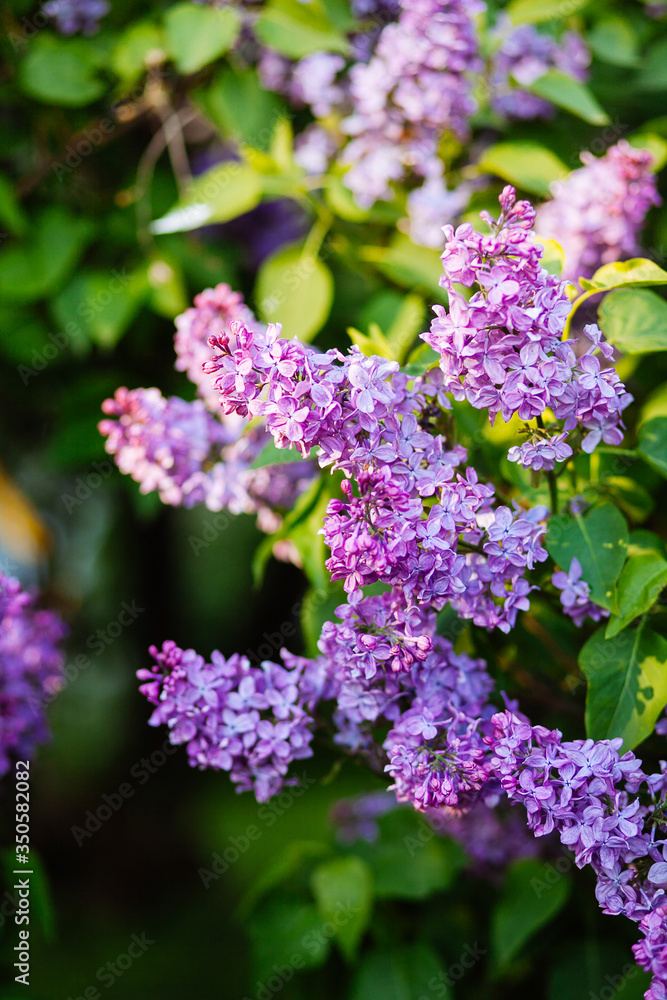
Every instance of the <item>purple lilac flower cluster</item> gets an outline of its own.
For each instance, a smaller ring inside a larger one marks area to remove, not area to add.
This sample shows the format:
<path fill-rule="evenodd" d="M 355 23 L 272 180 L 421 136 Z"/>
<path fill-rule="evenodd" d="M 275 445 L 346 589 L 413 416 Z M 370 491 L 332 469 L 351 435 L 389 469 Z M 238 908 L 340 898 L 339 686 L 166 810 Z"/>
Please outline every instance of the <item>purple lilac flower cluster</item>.
<path fill-rule="evenodd" d="M 553 105 L 525 89 L 551 69 L 555 69 L 580 82 L 587 80 L 590 55 L 581 37 L 573 31 L 565 33 L 560 44 L 551 36 L 540 33 L 531 23 L 514 27 L 505 13 L 489 35 L 499 46 L 492 59 L 490 73 L 491 104 L 494 109 L 506 118 L 527 119 L 552 116 L 555 110 Z"/>
<path fill-rule="evenodd" d="M 183 650 L 169 640 L 160 650 L 150 647 L 156 664 L 150 669 L 139 670 L 138 676 L 143 683 L 140 689 L 155 707 L 149 724 L 169 726 L 171 743 L 186 744 L 191 766 L 228 771 L 239 791 L 252 790 L 259 802 L 265 801 L 282 789 L 290 763 L 311 756 L 312 718 L 310 711 L 315 703 L 328 692 L 330 685 L 319 663 L 282 652 L 283 665 L 266 661 L 254 668 L 247 658 L 235 654 L 227 659 L 214 650 L 209 664 L 193 650 Z"/>
<path fill-rule="evenodd" d="M 110 3 L 106 0 L 48 0 L 43 7 L 43 11 L 49 18 L 53 19 L 60 34 L 65 35 L 72 35 L 80 32 L 85 35 L 95 34 L 99 28 L 99 21 L 110 11 Z"/>
<path fill-rule="evenodd" d="M 526 806 L 529 827 L 537 837 L 557 831 L 563 844 L 573 850 L 577 866 L 591 865 L 597 877 L 596 896 L 605 914 L 623 914 L 638 923 L 645 938 L 633 948 L 638 963 L 655 977 L 645 996 L 651 1000 L 664 1000 L 667 983 L 667 816 L 665 812 L 667 787 L 667 763 L 661 762 L 661 772 L 648 776 L 641 771 L 641 762 L 630 752 L 619 755 L 622 739 L 563 741 L 561 732 L 530 725 L 526 719 L 507 711 L 493 716 L 493 757 L 490 765 L 509 798 Z"/>
<path fill-rule="evenodd" d="M 335 349 L 322 354 L 296 340 L 281 339 L 279 327 L 271 325 L 265 333 L 253 332 L 234 320 L 228 333 L 210 340 L 216 354 L 204 369 L 213 376 L 225 412 L 263 419 L 278 448 L 295 447 L 304 457 L 317 447 L 320 465 L 342 470 L 348 481 L 343 485 L 344 500 L 331 500 L 322 531 L 332 554 L 326 565 L 334 579 L 344 579 L 346 591 L 358 600 L 363 586 L 377 581 L 401 588 L 414 604 L 441 608 L 450 600 L 460 615 L 488 627 L 512 628 L 518 610 L 527 608 L 530 587 L 523 575 L 547 555 L 541 544 L 547 508 L 537 507 L 528 512 L 492 507 L 493 487 L 479 483 L 475 470 L 455 473 L 466 454 L 460 446 L 447 451 L 443 435 L 431 432 L 423 413 L 430 404 L 437 415 L 451 405 L 442 391 L 442 374 L 436 370 L 414 380 L 399 372 L 397 363 L 363 355 L 356 345 L 344 355 Z M 358 495 L 353 494 L 352 479 L 357 483 Z"/>
<path fill-rule="evenodd" d="M 244 303 L 241 296 L 223 283 L 212 289 L 208 289 L 195 297 L 195 305 L 176 319 L 176 368 L 186 373 L 202 398 L 191 402 L 176 397 L 164 398 L 157 388 L 129 390 L 122 387 L 102 405 L 109 418 L 99 423 L 100 432 L 107 437 L 106 450 L 113 455 L 120 470 L 137 481 L 143 493 L 157 491 L 164 504 L 190 506 L 204 503 L 212 512 L 227 509 L 233 513 L 257 513 L 259 527 L 266 531 L 275 531 L 280 525 L 280 510 L 289 508 L 312 478 L 312 466 L 299 462 L 255 470 L 251 467 L 270 439 L 261 424 L 250 429 L 239 417 L 222 414 L 209 380 L 203 375 L 202 365 L 211 354 L 206 342 L 212 335 L 229 328 L 235 318 L 259 333 L 264 329 Z"/>
<path fill-rule="evenodd" d="M 484 6 L 476 0 L 413 0 L 403 4 L 398 21 L 383 28 L 370 62 L 356 64 L 349 72 L 349 93 L 353 111 L 341 124 L 343 132 L 352 137 L 341 156 L 341 162 L 350 167 L 345 179 L 360 205 L 372 205 L 376 200 L 391 198 L 390 182 L 402 178 L 408 166 L 423 176 L 439 176 L 443 169 L 436 150 L 443 131 L 448 130 L 461 138 L 467 134 L 469 117 L 475 110 L 471 75 L 482 70 L 473 20 Z"/>
<path fill-rule="evenodd" d="M 588 616 L 594 621 L 599 621 L 603 618 L 609 617 L 609 612 L 590 600 L 590 588 L 588 583 L 581 579 L 582 573 L 582 568 L 577 558 L 573 556 L 568 572 L 558 571 L 552 575 L 552 581 L 555 587 L 562 591 L 560 598 L 564 613 L 573 619 L 574 623 L 580 627 Z"/>
<path fill-rule="evenodd" d="M 0 572 L 0 777 L 8 772 L 13 759 L 30 759 L 37 745 L 46 741 L 49 737 L 45 708 L 62 685 L 64 657 L 59 645 L 66 634 L 66 629 L 59 616 L 52 611 L 36 609 L 34 598 L 22 589 L 18 581 Z"/>
<path fill-rule="evenodd" d="M 593 323 L 584 329 L 590 346 L 578 356 L 573 341 L 560 338 L 570 307 L 565 283 L 541 267 L 542 249 L 533 239 L 534 210 L 528 201 L 516 201 L 514 188 L 507 186 L 500 195 L 501 215 L 497 221 L 482 213 L 492 233 L 480 236 L 468 222 L 455 229 L 445 226 L 446 244 L 442 257 L 445 274 L 439 281 L 449 294 L 449 310 L 435 305 L 436 316 L 424 338 L 440 355 L 445 389 L 457 399 L 467 399 L 475 408 L 488 409 L 491 421 L 499 414 L 507 422 L 516 414 L 522 420 L 534 424 L 527 442 L 510 450 L 509 458 L 528 468 L 550 470 L 573 454 L 568 434 L 579 427 L 584 451 L 591 453 L 601 440 L 618 446 L 622 440 L 622 411 L 632 400 L 615 370 L 606 364 L 613 356 L 612 348 L 602 341 L 599 329 Z M 560 423 L 552 424 L 545 433 L 542 416 L 547 408 Z M 468 300 L 458 288 L 458 284 L 476 290 Z"/>
<path fill-rule="evenodd" d="M 536 229 L 542 236 L 553 239 L 561 245 L 565 253 L 564 277 L 575 282 L 580 277 L 589 278 L 600 265 L 635 256 L 639 251 L 638 237 L 648 210 L 661 202 L 656 190 L 656 180 L 651 168 L 653 157 L 647 150 L 634 148 L 624 139 L 599 158 L 586 151 L 580 155 L 585 166 L 572 172 L 567 179 L 552 183 L 553 199 L 543 204 L 537 211 Z"/>

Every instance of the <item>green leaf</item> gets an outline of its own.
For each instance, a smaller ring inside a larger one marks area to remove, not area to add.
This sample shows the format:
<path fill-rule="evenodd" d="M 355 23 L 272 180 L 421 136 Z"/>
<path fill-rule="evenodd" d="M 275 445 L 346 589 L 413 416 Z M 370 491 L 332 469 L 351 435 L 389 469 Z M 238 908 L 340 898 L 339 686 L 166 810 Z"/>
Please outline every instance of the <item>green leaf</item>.
<path fill-rule="evenodd" d="M 271 141 L 275 124 L 283 107 L 282 102 L 278 96 L 261 86 L 257 73 L 254 69 L 247 67 L 240 73 L 228 66 L 222 66 L 213 82 L 204 94 L 204 107 L 214 122 L 225 133 L 257 149 L 268 150 Z"/>
<path fill-rule="evenodd" d="M 605 504 L 588 511 L 584 516 L 578 515 L 575 520 L 566 514 L 550 519 L 546 543 L 549 554 L 563 570 L 568 571 L 573 557 L 577 558 L 582 568 L 582 577 L 590 586 L 592 600 L 611 611 L 615 584 L 623 568 L 628 544 L 628 529 L 624 517 L 613 504 Z"/>
<path fill-rule="evenodd" d="M 612 14 L 599 19 L 587 36 L 587 42 L 597 58 L 606 63 L 624 67 L 633 67 L 637 64 L 639 57 L 639 41 L 637 35 L 628 18 Z"/>
<path fill-rule="evenodd" d="M 442 273 L 442 265 L 439 251 L 430 248 L 417 246 L 406 236 L 399 233 L 392 240 L 391 245 L 387 247 L 373 246 L 363 246 L 359 252 L 362 259 L 375 265 L 382 273 L 401 286 L 405 286 L 411 290 L 422 289 L 441 302 L 446 301 L 446 294 L 439 283 Z"/>
<path fill-rule="evenodd" d="M 625 353 L 636 354 L 667 350 L 667 303 L 656 293 L 648 290 L 629 288 L 622 288 L 611 292 L 602 300 L 598 312 L 600 325 L 607 339 Z"/>
<path fill-rule="evenodd" d="M 635 83 L 637 89 L 645 91 L 662 91 L 667 85 L 667 38 L 662 37 L 642 56 L 641 65 L 641 71 Z"/>
<path fill-rule="evenodd" d="M 544 863 L 534 859 L 523 859 L 516 862 L 509 868 L 501 897 L 492 914 L 491 929 L 494 963 L 498 971 L 506 968 L 528 940 L 541 928 L 553 919 L 566 903 L 570 889 L 570 882 L 564 875 L 556 881 L 545 880 L 546 871 Z"/>
<path fill-rule="evenodd" d="M 655 469 L 667 478 L 667 416 L 657 416 L 643 423 L 639 431 L 637 450 L 649 463 Z"/>
<path fill-rule="evenodd" d="M 654 500 L 650 492 L 638 482 L 628 476 L 605 476 L 601 486 L 601 492 L 619 506 L 623 513 L 633 521 L 639 523 L 646 519 L 652 512 L 655 506 Z"/>
<path fill-rule="evenodd" d="M 162 234 L 194 230 L 211 223 L 228 221 L 248 212 L 258 205 L 262 196 L 262 179 L 251 167 L 236 161 L 228 161 L 214 167 L 196 179 L 190 187 L 185 198 L 165 216 L 153 222 L 150 228 L 153 233 Z"/>
<path fill-rule="evenodd" d="M 300 59 L 315 52 L 328 51 L 348 54 L 350 47 L 346 38 L 327 17 L 323 5 L 317 0 L 305 5 L 296 0 L 272 0 L 264 6 L 254 26 L 255 33 L 262 43 L 292 59 Z"/>
<path fill-rule="evenodd" d="M 299 245 L 280 250 L 265 261 L 259 271 L 254 293 L 260 316 L 267 322 L 280 322 L 283 326 L 283 336 L 289 339 L 296 337 L 305 342 L 310 341 L 325 323 L 332 305 L 334 288 L 332 275 L 328 268 L 315 255 L 304 255 L 303 247 Z"/>
<path fill-rule="evenodd" d="M 402 364 L 406 361 L 418 335 L 424 329 L 425 305 L 423 298 L 417 294 L 413 293 L 405 296 L 398 312 L 386 335 L 387 340 L 392 352 L 392 358 Z"/>
<path fill-rule="evenodd" d="M 146 71 L 146 58 L 150 52 L 163 50 L 165 45 L 164 31 L 146 20 L 132 25 L 123 34 L 117 43 L 112 53 L 111 64 L 114 71 L 120 78 L 127 82 L 133 82 Z"/>
<path fill-rule="evenodd" d="M 653 552 L 640 555 L 636 555 L 628 560 L 618 581 L 615 604 L 615 613 L 608 623 L 605 634 L 607 639 L 612 638 L 651 607 L 667 584 L 667 560 Z"/>
<path fill-rule="evenodd" d="M 479 162 L 480 171 L 493 173 L 517 187 L 534 194 L 544 197 L 550 196 L 550 186 L 553 181 L 567 178 L 569 172 L 564 163 L 546 147 L 530 141 L 518 141 L 497 144 L 489 147 L 483 152 Z"/>
<path fill-rule="evenodd" d="M 30 230 L 28 243 L 8 246 L 0 255 L 0 296 L 8 300 L 19 301 L 29 301 L 49 295 L 61 287 L 80 255 L 91 233 L 91 222 L 69 215 L 62 207 L 53 205 L 46 209 Z"/>
<path fill-rule="evenodd" d="M 650 260 L 643 258 L 636 258 L 625 261 L 606 264 L 599 268 L 594 274 L 590 280 L 580 278 L 580 284 L 584 289 L 593 291 L 614 289 L 624 287 L 637 287 L 649 285 L 660 285 L 667 284 L 667 272 Z"/>
<path fill-rule="evenodd" d="M 237 913 L 240 919 L 246 920 L 248 916 L 262 898 L 268 893 L 291 878 L 304 867 L 307 863 L 320 858 L 328 852 L 326 845 L 317 841 L 309 841 L 293 840 L 288 842 L 284 850 L 275 857 L 270 865 L 259 873 L 258 877 L 250 886 L 239 905 Z"/>
<path fill-rule="evenodd" d="M 513 0 L 507 7 L 507 12 L 514 24 L 531 23 L 539 23 L 554 19 L 560 20 L 564 15 L 563 0 Z M 591 0 L 568 0 L 567 13 L 571 14 L 587 5 Z"/>
<path fill-rule="evenodd" d="M 98 271 L 80 274 L 65 288 L 54 304 L 54 311 L 64 325 L 67 320 L 76 322 L 86 337 L 101 347 L 109 349 L 115 346 L 127 329 L 148 294 L 149 286 L 145 268 L 141 268 L 129 274 L 124 270 L 119 272 Z"/>
<path fill-rule="evenodd" d="M 300 461 L 304 461 L 299 452 L 294 449 L 284 448 L 281 449 L 276 446 L 273 440 L 269 440 L 255 460 L 249 467 L 251 470 L 271 466 L 286 464 L 293 464 Z M 309 458 L 315 458 L 316 449 L 312 449 Z"/>
<path fill-rule="evenodd" d="M 188 2 L 169 7 L 165 15 L 166 41 L 168 54 L 172 57 L 178 70 L 185 75 L 194 73 L 229 50 L 236 39 L 242 23 L 239 15 L 232 7 L 226 6 L 218 7 L 198 5 Z"/>
<path fill-rule="evenodd" d="M 369 921 L 372 905 L 372 875 L 369 867 L 362 859 L 354 855 L 325 861 L 314 870 L 310 883 L 320 916 L 324 923 L 331 922 L 336 928 L 335 934 L 343 955 L 349 960 L 353 958 Z"/>
<path fill-rule="evenodd" d="M 84 106 L 99 98 L 106 90 L 106 84 L 99 76 L 100 60 L 99 51 L 82 39 L 65 39 L 43 32 L 32 41 L 25 57 L 19 67 L 19 80 L 22 90 L 32 97 L 47 104 L 74 107 Z"/>
<path fill-rule="evenodd" d="M 611 639 L 605 639 L 605 628 L 600 628 L 586 643 L 579 656 L 579 665 L 588 682 L 586 705 L 586 730 L 589 737 L 595 740 L 623 737 L 623 752 L 632 749 L 652 732 L 656 722 L 667 701 L 667 640 L 646 627 L 625 631 Z"/>
<path fill-rule="evenodd" d="M 561 275 L 565 264 L 565 254 L 563 248 L 555 240 L 542 238 L 536 233 L 534 240 L 543 247 L 542 265 L 550 274 Z"/>
<path fill-rule="evenodd" d="M 264 980 L 275 973 L 274 965 L 283 966 L 292 963 L 295 956 L 300 957 L 299 968 L 312 968 L 323 964 L 329 952 L 330 938 L 323 933 L 322 921 L 314 905 L 286 899 L 271 899 L 252 916 L 248 924 L 251 937 L 255 972 L 259 979 Z"/>
<path fill-rule="evenodd" d="M 349 1000 L 420 1000 L 424 997 L 436 997 L 440 1000 L 448 1000 L 452 995 L 446 985 L 446 975 L 436 954 L 428 945 L 421 943 L 407 947 L 399 946 L 388 949 L 377 949 L 369 952 L 363 957 L 353 984 Z M 477 942 L 468 948 L 473 960 L 484 954 L 483 949 L 477 949 Z M 436 982 L 436 993 L 431 987 Z"/>
<path fill-rule="evenodd" d="M 325 200 L 329 208 L 338 216 L 346 221 L 357 222 L 366 221 L 370 214 L 370 209 L 363 208 L 358 205 L 353 194 L 340 177 L 331 175 L 324 190 Z"/>
<path fill-rule="evenodd" d="M 556 69 L 551 69 L 525 88 L 527 90 L 556 106 L 564 109 L 592 124 L 603 125 L 609 123 L 609 118 L 589 89 L 582 83 L 570 76 Z"/>
<path fill-rule="evenodd" d="M 364 858 L 373 870 L 375 894 L 376 898 L 410 899 L 415 900 L 424 899 L 449 887 L 458 873 L 466 865 L 466 857 L 459 845 L 452 841 L 436 834 L 426 822 L 413 812 L 406 810 L 398 810 L 381 818 L 379 823 L 381 834 L 379 840 L 371 845 L 361 842 L 355 845 L 355 852 Z"/>

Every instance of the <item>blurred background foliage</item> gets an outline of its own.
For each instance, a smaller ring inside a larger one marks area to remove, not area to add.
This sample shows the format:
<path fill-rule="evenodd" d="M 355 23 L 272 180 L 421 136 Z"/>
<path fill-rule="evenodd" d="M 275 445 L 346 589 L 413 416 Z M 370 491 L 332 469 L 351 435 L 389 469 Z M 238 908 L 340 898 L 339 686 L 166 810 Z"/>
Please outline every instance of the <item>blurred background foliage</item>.
<path fill-rule="evenodd" d="M 206 509 L 174 510 L 145 495 L 111 466 L 96 428 L 101 401 L 121 385 L 158 385 L 165 394 L 187 392 L 185 377 L 173 370 L 173 320 L 201 289 L 225 280 L 259 310 L 274 279 L 265 253 L 304 239 L 316 216 L 290 167 L 290 134 L 309 119 L 260 86 L 256 71 L 231 50 L 237 26 L 231 7 L 225 31 L 209 29 L 210 7 L 115 0 L 97 35 L 61 38 L 30 0 L 1 3 L 0 150 L 0 540 L 3 569 L 46 588 L 45 598 L 69 619 L 68 684 L 50 709 L 54 741 L 40 753 L 33 775 L 33 842 L 42 859 L 44 893 L 36 893 L 30 996 L 47 1000 L 85 996 L 101 967 L 126 952 L 133 933 L 154 941 L 114 987 L 126 999 L 306 997 L 363 1000 L 542 997 L 552 1000 L 642 996 L 647 980 L 630 963 L 634 927 L 599 915 L 590 872 L 574 876 L 560 854 L 522 861 L 496 881 L 471 875 L 463 851 L 446 838 L 431 837 L 416 815 L 404 809 L 380 818 L 378 843 L 342 843 L 330 818 L 340 799 L 384 787 L 379 779 L 324 747 L 304 765 L 303 793 L 260 808 L 250 795 L 236 796 L 225 776 L 189 770 L 184 753 L 164 754 L 164 734 L 146 727 L 148 708 L 136 691 L 135 670 L 146 663 L 148 644 L 170 637 L 204 651 L 256 651 L 288 624 L 294 652 L 305 646 L 299 631 L 305 578 L 294 566 L 270 560 L 262 585 L 254 587 L 251 566 L 261 536 L 250 517 L 233 517 L 222 531 Z M 490 142 L 482 160 L 490 185 L 473 197 L 469 216 L 494 199 L 504 180 L 516 181 L 523 194 L 543 197 L 560 166 L 543 157 L 545 148 L 569 171 L 602 134 L 601 106 L 617 139 L 639 134 L 663 159 L 666 151 L 667 30 L 661 16 L 649 18 L 640 2 L 513 0 L 514 19 L 571 25 L 581 30 L 593 53 L 589 106 L 539 123 L 477 123 Z M 321 208 L 336 217 L 319 282 L 283 308 L 326 346 L 344 343 L 348 325 L 370 336 L 373 321 L 387 331 L 410 292 L 418 325 L 440 292 L 438 253 L 393 235 L 400 209 L 391 203 L 360 211 L 340 184 L 333 184 Z M 476 637 L 478 653 L 492 653 L 501 684 L 548 725 L 550 708 L 580 733 L 584 686 L 577 681 L 575 630 L 541 600 L 508 638 Z M 255 151 L 212 220 L 224 226 L 156 235 L 149 228 L 179 201 L 179 151 L 165 141 L 165 122 L 178 113 L 193 170 L 205 170 L 212 141 L 245 143 Z M 340 43 L 349 13 L 339 0 L 308 6 L 270 0 L 262 23 L 265 40 L 291 57 Z M 638 462 L 623 476 L 601 478 L 634 523 L 665 531 L 665 492 L 658 472 Z M 485 430 L 483 413 L 461 408 L 460 429 L 482 476 L 499 463 L 503 432 Z M 627 358 L 622 372 L 641 407 L 665 379 L 665 354 Z M 1 933 L 5 1000 L 20 994 L 12 985 L 11 880 L 6 880 Z M 644 235 L 646 255 L 664 265 L 667 249 L 667 208 L 653 211 Z M 276 223 L 259 202 L 293 196 L 302 214 Z M 350 916 L 333 921 L 332 898 L 352 900 Z M 115 628 L 125 603 L 136 609 L 131 625 Z M 475 948 L 479 958 L 459 977 L 462 957 Z M 511 485 L 523 474 L 505 461 L 502 472 Z M 115 810 L 120 787 L 129 784 L 133 793 Z M 652 413 L 664 414 L 664 396 L 657 395 Z M 507 667 L 523 663 L 510 682 Z"/>

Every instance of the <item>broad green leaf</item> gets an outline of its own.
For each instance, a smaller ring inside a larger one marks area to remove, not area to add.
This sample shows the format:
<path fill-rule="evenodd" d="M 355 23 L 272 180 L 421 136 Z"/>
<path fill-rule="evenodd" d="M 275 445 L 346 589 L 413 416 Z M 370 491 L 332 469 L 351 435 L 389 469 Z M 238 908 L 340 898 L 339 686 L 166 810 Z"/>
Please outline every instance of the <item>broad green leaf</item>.
<path fill-rule="evenodd" d="M 19 80 L 22 90 L 32 97 L 50 105 L 62 105 L 70 107 L 84 106 L 98 99 L 107 90 L 106 83 L 99 77 L 100 59 L 98 50 L 82 39 L 74 38 L 65 39 L 44 32 L 31 41 L 28 51 L 19 66 Z"/>
<path fill-rule="evenodd" d="M 544 197 L 550 196 L 550 186 L 553 181 L 565 179 L 569 172 L 564 163 L 546 147 L 530 141 L 502 142 L 489 147 L 483 152 L 478 165 L 481 171 L 493 173 L 517 187 L 534 194 Z"/>
<path fill-rule="evenodd" d="M 516 862 L 509 868 L 501 897 L 492 914 L 491 930 L 494 964 L 498 972 L 506 968 L 528 940 L 541 928 L 554 918 L 567 901 L 571 884 L 565 875 L 553 881 L 546 878 L 547 870 L 544 863 L 535 859 L 523 859 Z"/>
<path fill-rule="evenodd" d="M 205 6 L 186 2 L 170 7 L 165 14 L 166 44 L 168 53 L 173 59 L 178 70 L 184 74 L 192 74 L 217 58 L 230 49 L 237 36 L 241 26 L 241 17 L 231 6 Z"/>
<path fill-rule="evenodd" d="M 543 247 L 542 265 L 550 274 L 561 275 L 565 262 L 565 254 L 563 248 L 555 240 L 542 238 L 536 233 L 534 240 Z"/>
<path fill-rule="evenodd" d="M 267 151 L 272 138 L 275 124 L 283 106 L 279 97 L 261 86 L 255 69 L 247 67 L 240 73 L 228 66 L 222 66 L 212 83 L 203 96 L 203 106 L 215 123 L 226 133 L 252 147 Z"/>
<path fill-rule="evenodd" d="M 650 975 L 641 971 L 627 954 L 623 954 L 614 940 L 601 940 L 601 936 L 583 936 L 575 931 L 576 937 L 566 938 L 554 953 L 550 953 L 549 985 L 545 1000 L 628 1000 L 643 1000 L 651 980 Z"/>
<path fill-rule="evenodd" d="M 60 288 L 78 259 L 91 233 L 90 222 L 70 215 L 59 206 L 53 205 L 46 209 L 30 230 L 28 240 L 22 244 L 12 244 L 0 253 L 0 295 L 7 300 L 28 301 L 49 295 Z"/>
<path fill-rule="evenodd" d="M 329 852 L 326 845 L 318 841 L 309 841 L 293 840 L 288 842 L 284 850 L 275 857 L 270 865 L 259 873 L 256 879 L 250 886 L 238 907 L 238 916 L 245 920 L 260 900 L 268 893 L 286 881 L 315 859 L 319 859 Z"/>
<path fill-rule="evenodd" d="M 615 613 L 608 623 L 605 634 L 607 639 L 612 638 L 651 607 L 667 584 L 667 559 L 652 552 L 629 558 L 618 580 L 615 604 Z"/>
<path fill-rule="evenodd" d="M 165 42 L 164 33 L 161 28 L 147 21 L 135 23 L 123 33 L 112 52 L 111 61 L 112 68 L 117 75 L 126 82 L 130 82 L 141 76 L 146 69 L 146 57 L 152 52 L 164 50 Z"/>
<path fill-rule="evenodd" d="M 423 297 L 413 292 L 405 297 L 393 322 L 387 331 L 386 338 L 392 352 L 392 358 L 403 364 L 406 360 L 420 332 L 424 330 L 425 308 Z"/>
<path fill-rule="evenodd" d="M 467 863 L 462 849 L 454 842 L 436 834 L 426 822 L 413 812 L 399 810 L 382 817 L 379 824 L 381 833 L 379 840 L 371 844 L 360 842 L 355 845 L 355 852 L 364 858 L 373 870 L 375 897 L 380 898 L 411 899 L 424 899 L 449 887 L 460 870 Z"/>
<path fill-rule="evenodd" d="M 636 258 L 625 261 L 605 264 L 596 271 L 590 280 L 580 278 L 580 284 L 584 289 L 593 291 L 604 290 L 610 290 L 623 287 L 636 287 L 667 284 L 667 273 L 651 260 L 643 258 Z"/>
<path fill-rule="evenodd" d="M 260 583 L 267 563 L 277 542 L 288 541 L 296 548 L 303 570 L 312 586 L 319 590 L 326 590 L 330 581 L 324 563 L 328 553 L 324 543 L 323 536 L 319 533 L 327 505 L 337 489 L 337 479 L 327 473 L 314 479 L 313 483 L 299 497 L 291 511 L 285 516 L 281 528 L 262 542 L 257 549 L 253 563 L 253 576 L 257 587 Z"/>
<path fill-rule="evenodd" d="M 589 89 L 582 83 L 570 76 L 556 69 L 551 69 L 525 88 L 530 92 L 592 124 L 603 125 L 609 123 L 609 118 Z"/>
<path fill-rule="evenodd" d="M 446 294 L 439 283 L 442 273 L 442 265 L 439 251 L 429 248 L 417 246 L 406 236 L 399 233 L 392 240 L 391 245 L 387 247 L 373 246 L 364 246 L 359 251 L 361 258 L 376 266 L 379 270 L 393 281 L 414 291 L 418 289 L 423 289 L 440 302 L 447 302 Z"/>
<path fill-rule="evenodd" d="M 539 23 L 554 19 L 560 20 L 564 16 L 563 0 L 512 0 L 507 8 L 507 12 L 514 24 L 531 23 Z M 571 14 L 587 5 L 591 0 L 568 0 L 567 13 Z"/>
<path fill-rule="evenodd" d="M 641 71 L 634 85 L 640 90 L 647 91 L 662 91 L 667 85 L 667 38 L 662 37 L 655 43 L 641 59 Z"/>
<path fill-rule="evenodd" d="M 623 737 L 623 751 L 631 750 L 651 733 L 659 716 L 667 701 L 667 640 L 646 627 L 625 631 L 611 639 L 605 639 L 605 627 L 598 629 L 581 650 L 578 663 L 588 682 L 586 705 L 586 730 L 589 737 L 595 740 Z"/>
<path fill-rule="evenodd" d="M 259 271 L 254 294 L 260 316 L 267 322 L 281 322 L 283 327 L 283 336 L 289 339 L 296 337 L 306 342 L 312 339 L 324 325 L 332 305 L 334 287 L 331 272 L 315 255 L 305 255 L 301 245 L 279 250 L 265 261 Z"/>
<path fill-rule="evenodd" d="M 605 504 L 575 518 L 565 515 L 553 517 L 549 523 L 546 544 L 549 554 L 563 570 L 568 571 L 573 557 L 577 558 L 582 568 L 582 577 L 590 586 L 592 600 L 606 608 L 612 610 L 614 587 L 625 562 L 628 540 L 628 531 L 626 522 L 619 510 L 612 504 Z"/>
<path fill-rule="evenodd" d="M 667 303 L 657 293 L 644 289 L 622 288 L 611 292 L 602 300 L 598 312 L 600 325 L 607 339 L 621 350 L 627 353 L 636 354 L 667 350 Z"/>
<path fill-rule="evenodd" d="M 285 967 L 297 954 L 301 959 L 300 967 L 310 968 L 322 965 L 328 955 L 331 938 L 323 933 L 322 920 L 315 906 L 295 899 L 275 899 L 268 901 L 253 914 L 248 923 L 251 940 L 255 971 L 258 977 L 264 981 L 276 972 L 274 966 Z"/>
<path fill-rule="evenodd" d="M 667 478 L 667 416 L 656 416 L 642 424 L 639 433 L 637 450 L 649 463 L 655 469 Z"/>
<path fill-rule="evenodd" d="M 318 655 L 318 646 L 324 622 L 336 620 L 336 608 L 348 602 L 344 589 L 342 581 L 334 581 L 329 584 L 327 588 L 311 588 L 304 597 L 301 607 L 301 627 L 306 647 L 305 656 L 315 657 Z"/>
<path fill-rule="evenodd" d="M 667 416 L 667 384 L 662 384 L 649 395 L 641 410 L 640 417 L 638 424 L 639 427 L 655 417 L 662 416 Z"/>
<path fill-rule="evenodd" d="M 347 332 L 351 340 L 367 357 L 379 356 L 393 361 L 393 352 L 391 346 L 377 324 L 371 324 L 369 328 L 369 335 L 365 335 L 358 330 L 352 327 L 348 328 Z"/>
<path fill-rule="evenodd" d="M 127 329 L 149 292 L 149 286 L 145 267 L 134 272 L 128 273 L 124 270 L 113 273 L 101 271 L 78 274 L 59 296 L 54 306 L 57 315 L 75 321 L 80 327 L 86 337 L 103 348 L 113 348 Z"/>
<path fill-rule="evenodd" d="M 244 214 L 258 205 L 262 196 L 262 179 L 251 167 L 236 161 L 228 161 L 216 166 L 194 181 L 190 187 L 184 200 L 165 216 L 151 223 L 151 231 L 156 234 L 190 231 L 215 222 L 225 222 Z"/>
<path fill-rule="evenodd" d="M 354 957 L 363 934 L 368 924 L 371 912 L 373 891 L 371 870 L 362 859 L 354 855 L 324 861 L 313 871 L 310 883 L 320 916 L 325 924 L 331 922 L 335 927 L 336 938 L 343 954 L 349 960 Z"/>
<path fill-rule="evenodd" d="M 271 438 L 267 443 L 255 460 L 248 468 L 254 469 L 283 464 L 293 464 L 304 460 L 299 452 L 292 448 L 278 448 Z M 315 458 L 316 449 L 312 449 L 310 457 Z"/>
<path fill-rule="evenodd" d="M 637 64 L 639 56 L 639 40 L 635 31 L 628 18 L 618 15 L 610 14 L 597 21 L 587 36 L 587 42 L 598 59 L 609 64 L 627 67 L 633 67 Z"/>
<path fill-rule="evenodd" d="M 160 315 L 172 319 L 186 310 L 190 304 L 180 264 L 175 258 L 160 257 L 151 261 L 146 272 L 150 288 L 148 301 L 150 308 Z"/>
<path fill-rule="evenodd" d="M 346 38 L 327 17 L 323 5 L 316 0 L 308 4 L 302 4 L 297 0 L 270 0 L 263 8 L 254 26 L 255 33 L 263 44 L 292 59 L 300 59 L 315 52 L 328 51 L 348 54 L 350 47 Z"/>
<path fill-rule="evenodd" d="M 446 984 L 447 976 L 435 952 L 427 944 L 420 943 L 410 946 L 401 945 L 390 949 L 376 949 L 367 953 L 361 961 L 348 1000 L 420 1000 L 433 997 L 439 1000 L 450 1000 L 452 995 Z M 481 959 L 486 952 L 475 943 L 467 946 L 471 964 Z"/>
<path fill-rule="evenodd" d="M 370 209 L 363 208 L 358 205 L 353 194 L 340 177 L 334 175 L 330 177 L 324 191 L 325 200 L 329 208 L 338 216 L 346 221 L 357 222 L 366 221 L 370 214 Z"/>
<path fill-rule="evenodd" d="M 655 506 L 654 500 L 650 492 L 638 482 L 628 476 L 609 476 L 605 475 L 600 484 L 600 492 L 617 504 L 620 508 L 632 521 L 639 523 L 646 519 L 652 512 Z"/>

